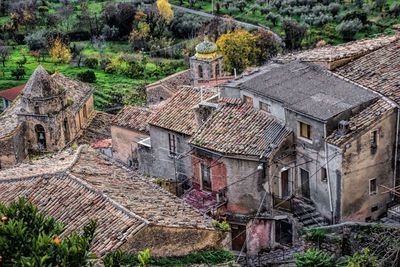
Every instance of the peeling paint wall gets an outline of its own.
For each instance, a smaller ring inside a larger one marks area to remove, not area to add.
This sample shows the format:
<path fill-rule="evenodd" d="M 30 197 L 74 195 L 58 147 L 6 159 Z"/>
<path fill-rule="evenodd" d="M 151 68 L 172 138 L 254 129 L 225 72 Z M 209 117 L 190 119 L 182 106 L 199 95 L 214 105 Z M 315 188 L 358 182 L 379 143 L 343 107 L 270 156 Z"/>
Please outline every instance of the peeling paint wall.
<path fill-rule="evenodd" d="M 252 255 L 256 255 L 262 250 L 270 249 L 272 245 L 272 238 L 273 224 L 273 220 L 267 220 L 255 219 L 250 221 L 246 228 L 247 240 L 246 246 L 247 248 L 247 254 Z"/>
<path fill-rule="evenodd" d="M 390 194 L 381 194 L 387 190 L 380 186 L 381 185 L 389 187 L 393 187 L 393 159 L 395 144 L 396 122 L 396 113 L 393 112 L 371 127 L 348 145 L 344 152 L 343 159 L 343 168 L 341 189 L 342 193 L 342 203 L 341 208 L 342 214 L 342 220 L 349 220 L 364 221 L 366 218 L 375 219 L 386 210 L 386 205 L 390 200 Z M 378 145 L 375 153 L 371 153 L 371 131 L 378 130 L 379 134 L 378 141 Z M 369 180 L 377 178 L 377 194 L 370 194 L 369 189 Z"/>

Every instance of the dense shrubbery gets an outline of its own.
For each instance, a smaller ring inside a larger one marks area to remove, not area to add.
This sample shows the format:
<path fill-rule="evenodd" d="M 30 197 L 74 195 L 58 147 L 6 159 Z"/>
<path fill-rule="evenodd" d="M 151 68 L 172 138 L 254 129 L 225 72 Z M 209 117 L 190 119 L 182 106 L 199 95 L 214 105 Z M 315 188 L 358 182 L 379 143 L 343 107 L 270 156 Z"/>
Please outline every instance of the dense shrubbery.
<path fill-rule="evenodd" d="M 64 225 L 51 218 L 46 217 L 38 212 L 37 208 L 22 198 L 18 201 L 14 202 L 7 206 L 0 203 L 0 213 L 1 217 L 0 226 L 0 250 L 1 252 L 0 265 L 5 266 L 87 266 L 89 259 L 95 257 L 89 251 L 90 246 L 93 239 L 96 227 L 96 221 L 91 221 L 85 225 L 81 234 L 73 234 L 60 240 L 59 236 L 63 233 Z"/>
<path fill-rule="evenodd" d="M 93 70 L 88 70 L 77 74 L 77 78 L 81 81 L 83 82 L 92 83 L 96 82 L 96 76 Z"/>
<path fill-rule="evenodd" d="M 189 255 L 180 257 L 165 258 L 153 257 L 151 256 L 148 261 L 149 265 L 160 266 L 187 266 L 197 264 L 205 264 L 214 265 L 228 262 L 233 260 L 234 258 L 233 254 L 228 251 L 220 249 L 213 249 L 215 250 L 210 250 L 190 253 Z M 125 253 L 120 250 L 114 252 L 109 254 L 104 258 L 103 262 L 106 267 L 123 266 L 128 266 L 140 263 L 139 262 L 137 255 L 130 255 Z"/>

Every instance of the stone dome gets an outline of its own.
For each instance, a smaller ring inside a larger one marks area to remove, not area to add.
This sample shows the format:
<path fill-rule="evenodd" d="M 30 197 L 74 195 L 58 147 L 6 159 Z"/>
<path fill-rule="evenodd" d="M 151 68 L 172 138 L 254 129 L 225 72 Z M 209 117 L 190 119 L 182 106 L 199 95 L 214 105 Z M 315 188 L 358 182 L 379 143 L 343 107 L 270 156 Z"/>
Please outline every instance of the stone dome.
<path fill-rule="evenodd" d="M 207 54 L 214 53 L 218 51 L 218 48 L 216 44 L 210 41 L 206 40 L 204 40 L 204 41 L 198 44 L 195 49 L 196 49 L 196 53 L 201 54 Z"/>
<path fill-rule="evenodd" d="M 195 57 L 200 58 L 213 58 L 217 57 L 217 53 L 218 49 L 217 45 L 213 42 L 210 41 L 206 39 L 204 41 L 200 43 L 195 47 L 196 53 Z"/>

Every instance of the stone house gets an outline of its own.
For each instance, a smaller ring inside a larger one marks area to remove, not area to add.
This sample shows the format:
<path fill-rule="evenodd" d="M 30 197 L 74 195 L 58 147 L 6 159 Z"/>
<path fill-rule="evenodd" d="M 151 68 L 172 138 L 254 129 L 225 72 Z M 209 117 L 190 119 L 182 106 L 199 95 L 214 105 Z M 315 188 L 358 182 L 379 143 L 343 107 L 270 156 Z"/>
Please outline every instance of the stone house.
<path fill-rule="evenodd" d="M 16 87 L 5 90 L 0 91 L 0 111 L 4 111 L 6 108 L 10 106 L 12 102 L 16 99 L 24 88 L 25 86 L 25 84 Z"/>
<path fill-rule="evenodd" d="M 381 104 L 380 96 L 359 85 L 348 81 L 315 64 L 296 61 L 282 63 L 270 63 L 254 73 L 229 83 L 221 89 L 222 96 L 235 97 L 252 104 L 256 109 L 264 110 L 281 121 L 294 132 L 294 142 L 296 146 L 296 159 L 294 165 L 287 165 L 284 172 L 288 171 L 288 183 L 293 186 L 288 186 L 281 184 L 287 174 L 281 175 L 278 187 L 287 188 L 287 199 L 294 197 L 301 197 L 312 202 L 323 216 L 333 222 L 345 220 L 353 213 L 358 220 L 366 220 L 371 215 L 361 211 L 363 207 L 354 205 L 352 190 L 342 190 L 347 182 L 352 183 L 359 180 L 365 190 L 359 190 L 363 198 L 373 198 L 374 206 L 378 205 L 377 216 L 383 212 L 382 206 L 386 205 L 388 198 L 371 196 L 367 189 L 373 186 L 377 173 L 366 171 L 378 162 L 388 161 L 388 157 L 376 158 L 385 155 L 392 155 L 393 150 L 389 145 L 394 143 L 394 133 L 393 115 L 391 111 L 383 112 L 381 121 L 374 117 L 370 118 L 378 128 L 385 126 L 381 136 L 371 128 L 367 128 L 362 134 L 354 135 L 358 144 L 370 136 L 369 141 L 379 137 L 382 143 L 375 148 L 374 157 L 367 153 L 358 153 L 356 162 L 364 162 L 367 166 L 362 165 L 365 170 L 359 178 L 354 174 L 350 175 L 348 168 L 359 168 L 343 156 L 355 154 L 340 149 L 340 144 L 330 143 L 326 139 L 334 133 L 344 134 L 337 129 L 347 129 L 350 120 L 358 120 L 358 114 L 366 114 L 370 109 L 375 110 L 377 105 Z M 379 168 L 380 179 L 379 183 L 389 186 L 393 184 L 393 178 L 386 175 L 393 172 L 393 167 L 390 163 Z M 355 149 L 360 149 L 359 145 L 353 145 Z M 332 144 L 339 147 L 332 148 Z"/>
<path fill-rule="evenodd" d="M 178 92 L 182 87 L 191 85 L 190 78 L 190 70 L 185 70 L 169 76 L 163 79 L 146 86 L 146 97 L 148 105 L 154 105 L 168 99 Z"/>
<path fill-rule="evenodd" d="M 148 119 L 150 138 L 139 142 L 139 158 L 139 169 L 143 172 L 152 176 L 159 177 L 163 177 L 175 182 L 186 183 L 190 182 L 190 178 L 192 173 L 191 165 L 189 140 L 193 134 L 197 131 L 198 127 L 193 109 L 197 105 L 204 100 L 215 97 L 217 93 L 215 89 L 209 88 L 196 88 L 188 87 L 182 89 L 170 99 L 156 112 Z"/>
<path fill-rule="evenodd" d="M 376 219 L 386 211 L 387 203 L 392 199 L 399 184 L 399 151 L 398 147 L 399 133 L 399 98 L 400 68 L 397 61 L 400 56 L 400 28 L 397 24 L 394 28 L 396 34 L 392 36 L 383 36 L 349 43 L 337 46 L 329 46 L 302 52 L 293 57 L 298 60 L 316 63 L 330 70 L 343 79 L 355 83 L 380 96 L 383 100 L 363 111 L 364 119 L 356 116 L 340 127 L 340 132 L 350 132 L 345 135 L 350 137 L 336 142 L 337 137 L 327 139 L 342 147 L 339 161 L 344 167 L 342 174 L 346 176 L 343 180 L 351 181 L 352 187 L 341 185 L 343 192 L 350 188 L 354 189 L 343 196 L 348 196 L 346 204 L 342 203 L 341 213 L 340 217 L 349 219 L 362 220 Z M 355 155 L 360 153 L 361 157 L 356 159 Z M 363 124 L 369 127 L 359 127 Z M 353 190 L 356 188 L 363 190 Z M 356 194 L 358 198 L 353 198 Z M 347 178 L 351 175 L 351 179 Z"/>
<path fill-rule="evenodd" d="M 28 155 L 33 154 L 58 151 L 70 144 L 78 135 L 82 129 L 86 128 L 90 120 L 95 114 L 93 102 L 93 93 L 94 89 L 82 83 L 70 79 L 58 73 L 50 76 L 43 67 L 39 66 L 33 73 L 20 95 L 8 109 L 0 115 L 0 127 L 2 130 L 0 133 L 0 166 L 4 167 L 8 167 L 25 159 Z"/>
<path fill-rule="evenodd" d="M 139 142 L 150 137 L 149 126 L 147 122 L 150 116 L 155 112 L 156 112 L 158 107 L 154 106 L 150 107 L 141 107 L 125 106 L 114 118 L 111 125 L 111 132 L 113 147 L 113 154 L 114 158 L 129 167 L 136 169 L 138 168 L 138 159 L 137 148 Z"/>
<path fill-rule="evenodd" d="M 203 102 L 196 108 L 197 120 L 204 122 L 200 128 L 193 136 L 190 142 L 192 150 L 193 189 L 184 196 L 185 200 L 192 204 L 202 202 L 203 195 L 197 199 L 193 198 L 194 193 L 198 190 L 207 192 L 216 198 L 216 204 L 209 209 L 211 213 L 217 212 L 219 216 L 227 219 L 232 229 L 232 249 L 238 251 L 244 251 L 250 254 L 256 254 L 260 251 L 273 247 L 275 243 L 282 241 L 275 237 L 274 228 L 281 222 L 273 218 L 272 211 L 272 195 L 280 193 L 272 185 L 283 165 L 276 161 L 288 162 L 292 161 L 290 152 L 293 148 L 292 132 L 284 124 L 265 112 L 254 109 L 251 105 L 239 99 L 223 99 L 217 104 Z M 208 114 L 208 118 L 203 116 Z"/>
<path fill-rule="evenodd" d="M 0 198 L 3 203 L 8 203 L 22 197 L 36 205 L 41 213 L 65 224 L 65 235 L 80 231 L 85 223 L 92 219 L 98 220 L 98 227 L 91 251 L 101 258 L 119 248 L 129 253 L 137 253 L 148 247 L 154 256 L 166 257 L 187 255 L 192 252 L 206 249 L 223 247 L 230 242 L 229 235 L 214 229 L 211 218 L 205 216 L 178 198 L 163 190 L 158 186 L 147 179 L 104 156 L 95 153 L 92 149 L 82 146 L 76 151 L 68 150 L 34 161 L 30 164 L 22 164 L 16 167 L 0 171 Z"/>

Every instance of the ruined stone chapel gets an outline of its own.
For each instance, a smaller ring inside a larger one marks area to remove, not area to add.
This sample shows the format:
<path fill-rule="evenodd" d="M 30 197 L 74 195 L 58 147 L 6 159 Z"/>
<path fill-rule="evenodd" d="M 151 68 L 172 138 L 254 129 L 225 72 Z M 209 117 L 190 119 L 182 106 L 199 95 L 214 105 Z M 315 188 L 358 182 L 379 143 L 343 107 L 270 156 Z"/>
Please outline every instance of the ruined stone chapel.
<path fill-rule="evenodd" d="M 59 73 L 51 75 L 41 66 L 38 66 L 28 81 L 20 95 L 9 108 L 4 111 L 0 116 L 0 169 L 9 167 L 28 158 L 30 156 L 50 152 L 59 151 L 73 142 L 83 129 L 87 127 L 90 120 L 95 114 L 93 99 L 93 89 L 81 82 L 76 81 L 66 77 Z"/>

